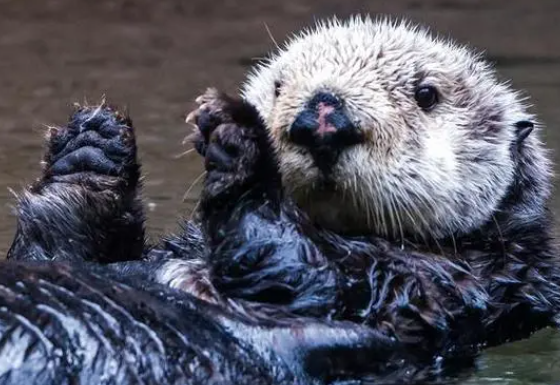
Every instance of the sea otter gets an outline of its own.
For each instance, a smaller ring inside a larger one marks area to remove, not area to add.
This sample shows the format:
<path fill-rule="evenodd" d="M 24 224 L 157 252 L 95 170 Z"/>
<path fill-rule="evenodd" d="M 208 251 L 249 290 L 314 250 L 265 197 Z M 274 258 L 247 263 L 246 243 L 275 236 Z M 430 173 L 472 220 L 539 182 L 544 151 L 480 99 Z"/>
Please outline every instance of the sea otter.
<path fill-rule="evenodd" d="M 546 325 L 556 325 L 558 306 L 558 259 L 547 202 L 550 192 L 550 163 L 539 137 L 539 128 L 520 95 L 499 80 L 490 66 L 478 54 L 404 23 L 356 18 L 347 22 L 327 22 L 297 37 L 249 75 L 239 101 L 210 90 L 198 99 L 201 106 L 191 116 L 200 129 L 196 148 L 205 156 L 208 174 L 201 204 L 205 238 L 210 246 L 210 280 L 222 295 L 260 302 L 271 302 L 299 314 L 365 323 L 392 336 L 410 348 L 447 355 L 523 337 Z"/>
<path fill-rule="evenodd" d="M 151 285 L 165 284 L 258 321 L 318 319 L 339 330 L 332 322 L 351 321 L 389 340 L 400 358 L 381 366 L 344 369 L 348 378 L 381 378 L 400 368 L 414 378 L 415 368 L 474 357 L 481 348 L 524 337 L 541 328 L 556 324 L 560 300 L 558 262 L 546 200 L 550 194 L 550 164 L 538 136 L 539 127 L 517 93 L 498 80 L 488 64 L 472 52 L 405 23 L 357 18 L 347 22 L 329 21 L 299 36 L 249 75 L 240 98 L 231 98 L 212 89 L 199 98 L 200 107 L 190 116 L 199 128 L 194 145 L 204 157 L 207 173 L 197 222 L 186 224 L 184 234 L 166 238 L 157 246 L 144 246 L 143 215 L 138 200 L 138 166 L 122 144 L 133 139 L 130 133 L 116 141 L 111 138 L 123 129 L 107 108 L 81 110 L 65 130 L 52 133 L 43 178 L 20 199 L 18 232 L 9 255 L 11 259 L 81 260 L 103 262 L 140 259 L 113 265 L 107 269 Z"/>

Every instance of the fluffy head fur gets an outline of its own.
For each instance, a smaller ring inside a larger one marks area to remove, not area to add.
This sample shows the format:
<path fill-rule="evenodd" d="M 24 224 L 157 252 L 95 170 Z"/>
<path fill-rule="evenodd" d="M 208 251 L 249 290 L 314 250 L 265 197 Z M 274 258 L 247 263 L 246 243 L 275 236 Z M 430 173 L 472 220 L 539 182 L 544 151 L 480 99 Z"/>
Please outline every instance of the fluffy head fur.
<path fill-rule="evenodd" d="M 407 23 L 356 18 L 346 22 L 333 21 L 319 24 L 316 28 L 297 36 L 267 62 L 251 73 L 243 89 L 243 96 L 258 109 L 268 128 L 278 154 L 285 189 L 312 218 L 325 227 L 338 231 L 365 232 L 397 237 L 415 235 L 439 238 L 467 233 L 492 220 L 516 184 L 527 183 L 532 186 L 531 195 L 519 200 L 517 214 L 529 218 L 542 209 L 544 200 L 548 196 L 550 167 L 537 134 L 533 133 L 517 148 L 515 122 L 532 119 L 521 97 L 507 85 L 500 83 L 490 66 L 466 48 L 432 36 L 426 31 Z M 365 142 L 344 150 L 334 168 L 328 185 L 307 150 L 290 142 L 288 134 L 291 124 L 309 99 L 319 91 L 331 92 L 343 100 L 346 112 L 367 138 Z M 415 89 L 423 84 L 437 87 L 440 102 L 431 111 L 423 111 L 415 101 Z"/>

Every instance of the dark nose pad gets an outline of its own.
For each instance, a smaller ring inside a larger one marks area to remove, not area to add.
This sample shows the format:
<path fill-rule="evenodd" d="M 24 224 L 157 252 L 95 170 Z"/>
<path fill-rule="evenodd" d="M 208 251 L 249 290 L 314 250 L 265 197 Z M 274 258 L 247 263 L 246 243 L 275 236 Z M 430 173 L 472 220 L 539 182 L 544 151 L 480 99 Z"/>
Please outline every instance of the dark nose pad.
<path fill-rule="evenodd" d="M 290 128 L 289 133 L 289 137 L 292 142 L 310 149 L 312 151 L 331 152 L 338 152 L 344 148 L 362 142 L 363 140 L 363 135 L 356 125 L 350 120 L 344 111 L 342 101 L 334 95 L 327 93 L 318 93 L 308 102 L 305 108 L 296 118 Z"/>

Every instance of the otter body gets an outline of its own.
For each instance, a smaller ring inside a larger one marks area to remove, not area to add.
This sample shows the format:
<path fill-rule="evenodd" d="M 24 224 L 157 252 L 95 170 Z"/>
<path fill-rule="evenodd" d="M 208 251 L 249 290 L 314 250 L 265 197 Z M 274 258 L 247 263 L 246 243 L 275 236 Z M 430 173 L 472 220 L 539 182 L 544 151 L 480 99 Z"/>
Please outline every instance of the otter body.
<path fill-rule="evenodd" d="M 305 383 L 351 380 L 398 383 L 441 379 L 446 367 L 459 363 L 471 364 L 482 348 L 525 337 L 546 326 L 556 326 L 560 303 L 559 264 L 551 234 L 552 226 L 546 202 L 550 192 L 550 165 L 538 135 L 539 130 L 517 94 L 499 82 L 487 64 L 468 51 L 402 23 L 356 19 L 345 23 L 331 22 L 298 37 L 249 76 L 241 100 L 210 90 L 198 99 L 200 106 L 191 116 L 199 128 L 194 145 L 205 160 L 207 173 L 197 221 L 184 224 L 184 234 L 168 237 L 156 245 L 145 245 L 143 226 L 144 217 L 138 195 L 139 170 L 131 122 L 106 106 L 78 110 L 65 128 L 51 132 L 43 176 L 20 199 L 18 229 L 9 259 L 55 261 L 52 267 L 40 272 L 46 277 L 59 275 L 56 261 L 76 261 L 80 271 L 80 262 L 108 263 L 108 290 L 121 284 L 111 278 L 116 270 L 135 289 L 117 298 L 118 304 L 137 291 L 183 292 L 183 303 L 207 303 L 188 316 L 216 319 L 227 328 L 209 335 L 211 340 L 234 337 L 231 365 L 244 361 L 262 371 L 282 374 L 262 381 L 275 384 L 294 377 Z M 276 344 L 287 332 L 298 335 L 301 323 L 320 322 L 323 338 L 298 340 L 288 349 Z M 162 303 L 141 310 L 169 312 L 180 318 L 183 304 L 173 301 Z M 33 268 L 21 268 L 24 285 L 38 286 Z M 216 369 L 227 382 L 245 379 L 241 372 Z M 40 307 L 37 302 L 29 301 L 27 312 Z M 160 318 L 152 328 L 165 327 L 166 321 Z M 212 345 L 218 361 L 222 345 Z M 72 277 L 67 276 L 63 287 L 72 287 Z M 187 336 L 195 331 L 187 328 L 177 334 Z M 6 290 L 15 290 L 16 282 L 9 282 Z M 273 341 L 262 350 L 260 340 Z M 186 345 L 200 346 L 196 337 Z"/>
<path fill-rule="evenodd" d="M 291 373 L 279 359 L 266 361 L 225 329 L 219 322 L 219 311 L 212 315 L 213 310 L 187 296 L 182 296 L 145 284 L 139 289 L 138 280 L 121 278 L 101 269 L 51 263 L 3 263 L 0 275 L 2 279 L 2 292 L 0 318 L 1 342 L 0 384 L 213 384 L 224 383 L 255 384 L 298 383 Z"/>

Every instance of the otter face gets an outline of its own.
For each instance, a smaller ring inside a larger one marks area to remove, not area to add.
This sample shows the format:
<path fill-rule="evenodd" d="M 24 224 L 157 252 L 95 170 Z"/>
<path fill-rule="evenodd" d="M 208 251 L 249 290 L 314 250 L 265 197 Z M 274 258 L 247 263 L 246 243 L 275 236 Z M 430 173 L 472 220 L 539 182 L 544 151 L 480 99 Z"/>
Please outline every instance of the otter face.
<path fill-rule="evenodd" d="M 334 231 L 394 236 L 419 235 L 439 238 L 468 232 L 490 221 L 515 178 L 516 166 L 512 151 L 516 138 L 515 122 L 531 119 L 517 95 L 505 85 L 499 83 L 489 66 L 466 49 L 432 37 L 426 32 L 402 23 L 355 19 L 345 23 L 329 22 L 297 37 L 267 63 L 258 68 L 249 76 L 243 91 L 244 97 L 257 108 L 265 121 L 277 151 L 285 189 L 316 222 Z M 528 146 L 537 145 L 532 134 L 527 138 Z"/>

